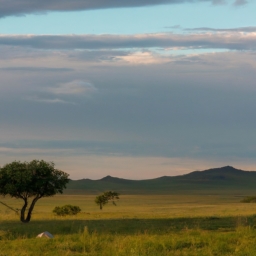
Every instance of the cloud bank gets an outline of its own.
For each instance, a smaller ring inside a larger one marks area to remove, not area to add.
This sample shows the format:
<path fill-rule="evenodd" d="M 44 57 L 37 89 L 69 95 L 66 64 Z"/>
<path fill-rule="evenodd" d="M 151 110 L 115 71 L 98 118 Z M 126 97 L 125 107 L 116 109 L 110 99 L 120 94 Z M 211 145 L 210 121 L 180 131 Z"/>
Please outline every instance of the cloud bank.
<path fill-rule="evenodd" d="M 215 28 L 202 27 L 189 29 L 185 29 L 185 30 L 190 31 L 202 31 L 219 32 L 244 32 L 248 33 L 252 32 L 256 32 L 256 27 L 254 26 L 248 26 L 250 27 L 245 27 L 231 28 L 227 28 L 223 29 Z"/>
<path fill-rule="evenodd" d="M 73 166 L 70 171 L 75 172 L 76 158 L 81 164 L 79 178 L 88 177 L 82 170 L 93 168 L 104 158 L 111 159 L 113 164 L 119 159 L 146 159 L 159 158 L 164 164 L 169 159 L 170 166 L 166 166 L 165 176 L 177 158 L 183 164 L 186 159 L 194 159 L 196 168 L 202 168 L 202 161 L 232 165 L 237 162 L 255 164 L 256 144 L 255 134 L 256 121 L 254 117 L 256 92 L 255 87 L 256 73 L 255 32 L 253 27 L 222 30 L 205 28 L 200 33 L 193 31 L 183 34 L 164 33 L 127 35 L 92 35 L 38 36 L 0 35 L 0 92 L 0 120 L 4 120 L 0 125 L 0 159 L 1 163 L 15 159 L 35 157 L 41 156 L 64 165 L 73 159 Z M 99 165 L 98 176 L 102 177 L 100 170 L 105 168 L 105 161 Z M 86 165 L 88 157 L 93 157 L 92 166 Z M 135 174 L 140 170 L 137 165 L 131 166 Z M 160 163 L 156 162 L 156 175 L 161 168 Z M 144 178 L 148 169 L 144 164 Z"/>
<path fill-rule="evenodd" d="M 241 50 L 256 50 L 256 33 L 254 32 L 255 28 L 254 27 L 252 32 L 244 33 L 240 33 L 236 31 L 210 32 L 206 33 L 175 34 L 171 33 L 140 34 L 132 35 L 42 35 L 38 36 L 34 35 L 16 36 L 0 35 L 0 45 L 5 46 L 15 46 L 42 49 L 88 49 L 99 49 L 103 50 L 110 49 L 148 48 L 153 48 L 157 47 L 162 48 L 168 48 L 177 47 L 191 49 L 218 49 Z M 204 28 L 205 31 L 210 29 Z M 252 28 L 248 28 L 249 32 Z"/>
<path fill-rule="evenodd" d="M 222 0 L 139 0 L 141 1 L 135 0 L 124 1 L 116 0 L 71 0 L 46 0 L 42 1 L 38 0 L 0 0 L 0 17 L 14 16 L 18 16 L 30 14 L 40 14 L 49 12 L 54 11 L 77 11 L 99 9 L 114 8 L 137 7 L 149 6 L 169 4 L 194 3 L 204 2 L 208 2 L 214 4 L 222 4 L 226 2 Z M 236 0 L 233 4 L 237 6 L 246 4 L 248 2 L 245 0 Z"/>

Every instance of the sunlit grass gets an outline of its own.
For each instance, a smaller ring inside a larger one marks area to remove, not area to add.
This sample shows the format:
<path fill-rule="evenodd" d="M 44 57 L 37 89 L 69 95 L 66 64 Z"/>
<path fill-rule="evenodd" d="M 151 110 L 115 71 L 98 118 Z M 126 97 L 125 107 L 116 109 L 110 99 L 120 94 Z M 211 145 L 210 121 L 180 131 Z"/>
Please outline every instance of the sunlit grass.
<path fill-rule="evenodd" d="M 52 197 L 40 199 L 37 203 L 33 213 L 32 220 L 55 218 L 51 211 L 57 206 L 62 206 L 66 204 L 78 205 L 82 209 L 82 213 L 77 216 L 84 219 L 113 218 L 132 218 L 136 217 L 143 218 L 189 217 L 210 216 L 226 216 L 249 215 L 256 214 L 256 203 L 246 204 L 240 202 L 243 196 L 233 195 L 148 195 L 120 195 L 121 199 L 117 202 L 117 206 L 112 205 L 111 203 L 105 206 L 102 211 L 99 208 L 94 202 L 95 196 L 91 195 L 60 195 Z M 11 210 L 0 204 L 0 220 L 13 219 L 14 221 L 17 217 Z M 21 208 L 22 200 L 6 198 L 0 198 L 0 200 L 15 208 Z"/>
<path fill-rule="evenodd" d="M 31 222 L 27 224 L 22 224 L 16 214 L 0 204 L 0 256 L 9 255 L 111 255 L 147 255 L 151 256 L 170 255 L 242 255 L 256 255 L 256 245 L 255 241 L 256 231 L 256 204 L 246 204 L 240 203 L 241 197 L 235 196 L 205 195 L 140 196 L 122 196 L 117 206 L 107 205 L 101 211 L 94 201 L 95 196 L 88 195 L 86 196 L 64 195 L 41 199 L 36 206 Z M 61 217 L 56 216 L 51 212 L 55 206 L 59 206 L 69 204 L 80 206 L 82 212 L 75 216 Z M 15 208 L 20 208 L 21 201 L 8 198 L 1 198 L 1 200 Z M 37 234 L 47 230 L 54 235 L 54 239 L 36 238 Z"/>

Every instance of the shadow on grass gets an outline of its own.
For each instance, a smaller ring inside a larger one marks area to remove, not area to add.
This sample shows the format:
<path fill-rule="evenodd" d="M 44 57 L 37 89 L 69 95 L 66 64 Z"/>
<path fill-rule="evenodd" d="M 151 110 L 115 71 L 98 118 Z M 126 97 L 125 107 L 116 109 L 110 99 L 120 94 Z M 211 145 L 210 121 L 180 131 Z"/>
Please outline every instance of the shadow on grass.
<path fill-rule="evenodd" d="M 220 231 L 225 232 L 232 231 L 239 227 L 244 226 L 256 227 L 256 215 L 251 216 L 225 217 L 209 217 L 187 218 L 140 219 L 135 218 L 133 219 L 111 219 L 89 220 L 72 220 L 68 219 L 56 220 L 36 220 L 26 224 L 16 221 L 0 221 L 0 240 L 1 238 L 1 232 L 6 235 L 8 239 L 27 238 L 31 238 L 36 237 L 36 235 L 44 231 L 48 231 L 55 235 L 62 235 L 73 234 L 83 232 L 85 226 L 87 227 L 90 233 L 107 234 L 111 234 L 130 235 L 143 233 L 154 234 L 162 234 L 194 229 L 199 230 Z"/>

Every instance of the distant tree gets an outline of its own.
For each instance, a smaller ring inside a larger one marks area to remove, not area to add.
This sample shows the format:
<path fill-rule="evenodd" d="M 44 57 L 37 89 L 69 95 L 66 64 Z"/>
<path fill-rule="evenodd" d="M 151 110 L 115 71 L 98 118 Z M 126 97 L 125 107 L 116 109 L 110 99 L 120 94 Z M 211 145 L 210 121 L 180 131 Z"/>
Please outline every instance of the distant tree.
<path fill-rule="evenodd" d="M 29 162 L 25 162 L 15 161 L 11 163 L 7 164 L 0 169 L 0 195 L 4 196 L 8 195 L 14 198 L 21 199 L 24 201 L 23 206 L 19 212 L 20 214 L 20 220 L 25 223 L 29 222 L 31 220 L 32 212 L 36 203 L 40 198 L 52 196 L 58 193 L 63 193 L 63 191 L 69 181 L 68 174 L 62 171 L 55 169 L 54 164 L 55 163 L 36 160 Z M 25 214 L 27 209 L 27 215 Z"/>
<path fill-rule="evenodd" d="M 102 210 L 103 206 L 108 203 L 108 202 L 107 198 L 103 195 L 100 195 L 96 197 L 95 202 L 95 203 L 99 205 L 101 210 Z"/>
<path fill-rule="evenodd" d="M 116 205 L 115 200 L 118 200 L 119 198 L 119 193 L 118 193 L 114 191 L 108 191 L 104 192 L 104 193 L 100 195 L 95 198 L 95 203 L 100 206 L 101 211 L 103 207 L 103 206 L 109 202 L 110 201 L 115 205 Z"/>

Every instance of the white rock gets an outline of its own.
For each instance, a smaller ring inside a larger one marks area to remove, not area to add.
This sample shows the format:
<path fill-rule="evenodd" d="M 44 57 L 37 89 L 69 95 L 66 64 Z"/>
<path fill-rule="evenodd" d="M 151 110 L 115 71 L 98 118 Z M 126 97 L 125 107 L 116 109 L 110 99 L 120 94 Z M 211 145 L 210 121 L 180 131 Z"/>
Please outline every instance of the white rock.
<path fill-rule="evenodd" d="M 54 236 L 50 233 L 47 231 L 46 231 L 42 233 L 37 235 L 37 237 L 42 238 L 42 237 L 53 238 Z"/>

